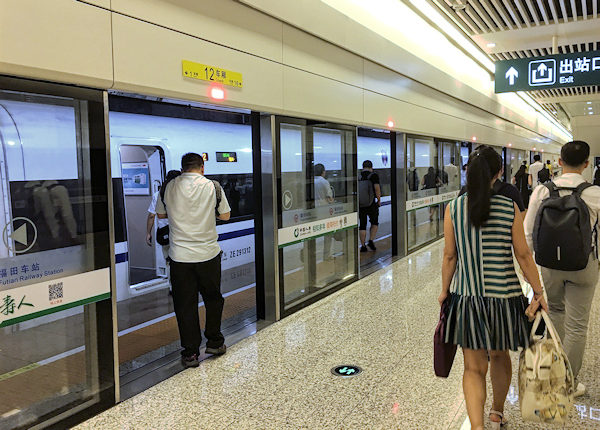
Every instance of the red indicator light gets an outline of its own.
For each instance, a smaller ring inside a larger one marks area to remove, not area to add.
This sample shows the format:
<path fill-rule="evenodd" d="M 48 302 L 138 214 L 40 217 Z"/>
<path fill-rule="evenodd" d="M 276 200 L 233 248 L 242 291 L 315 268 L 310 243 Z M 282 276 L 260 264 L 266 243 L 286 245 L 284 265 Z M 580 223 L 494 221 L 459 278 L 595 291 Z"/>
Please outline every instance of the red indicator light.
<path fill-rule="evenodd" d="M 387 123 L 387 125 L 389 128 L 393 128 L 395 124 L 393 120 L 389 120 Z"/>
<path fill-rule="evenodd" d="M 215 86 L 210 88 L 210 97 L 215 100 L 224 100 L 225 98 L 225 91 L 224 89 L 220 87 Z"/>

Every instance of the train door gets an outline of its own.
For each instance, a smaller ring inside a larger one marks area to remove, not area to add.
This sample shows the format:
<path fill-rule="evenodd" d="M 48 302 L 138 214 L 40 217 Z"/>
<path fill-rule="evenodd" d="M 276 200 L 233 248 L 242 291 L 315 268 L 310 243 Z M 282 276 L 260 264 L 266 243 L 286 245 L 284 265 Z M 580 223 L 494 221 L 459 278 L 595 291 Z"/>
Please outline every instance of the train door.
<path fill-rule="evenodd" d="M 213 109 L 206 106 L 174 101 L 169 103 L 115 95 L 109 98 L 109 111 L 114 190 L 123 190 L 115 199 L 115 241 L 118 300 L 117 304 L 121 398 L 126 398 L 181 370 L 179 336 L 162 248 L 155 241 L 156 218 L 151 239 L 147 244 L 147 222 L 149 206 L 167 172 L 180 169 L 182 156 L 190 151 L 202 154 L 205 161 L 205 176 L 220 183 L 231 208 L 231 219 L 227 222 L 217 221 L 218 242 L 223 252 L 221 290 L 225 298 L 222 327 L 227 344 L 251 331 L 257 316 L 254 234 L 255 204 L 253 174 L 252 128 L 249 113 Z M 200 321 L 204 325 L 204 305 L 200 299 L 199 307 Z"/>
<path fill-rule="evenodd" d="M 148 221 L 149 211 L 156 203 L 163 180 L 165 172 L 163 151 L 160 146 L 138 145 L 125 144 L 120 146 L 121 169 L 123 181 L 123 192 L 128 241 L 129 267 L 129 288 L 139 292 L 144 290 L 168 287 L 166 261 L 162 248 L 156 241 L 156 231 L 159 220 L 153 217 Z M 148 227 L 150 221 L 153 227 Z"/>
<path fill-rule="evenodd" d="M 373 217 L 366 226 L 365 234 L 367 246 L 359 251 L 361 275 L 369 273 L 371 268 L 381 267 L 391 262 L 392 252 L 392 204 L 391 185 L 392 177 L 390 132 L 384 131 L 359 128 L 357 140 L 357 157 L 359 181 L 372 179 L 379 184 L 381 192 L 381 202 L 380 206 L 374 205 L 368 209 L 359 209 Z M 370 164 L 372 165 L 372 172 L 363 167 L 363 163 Z M 373 243 L 368 242 L 373 238 Z M 359 183 L 359 193 L 361 188 Z"/>

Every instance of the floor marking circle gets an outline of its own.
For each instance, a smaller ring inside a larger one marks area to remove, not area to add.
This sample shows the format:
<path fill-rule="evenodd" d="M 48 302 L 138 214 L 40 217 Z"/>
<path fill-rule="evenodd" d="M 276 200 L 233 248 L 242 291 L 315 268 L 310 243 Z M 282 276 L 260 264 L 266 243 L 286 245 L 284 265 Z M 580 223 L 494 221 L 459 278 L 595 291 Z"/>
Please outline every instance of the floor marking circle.
<path fill-rule="evenodd" d="M 350 377 L 355 376 L 361 373 L 362 369 L 358 366 L 354 365 L 340 365 L 331 369 L 331 373 L 334 375 L 347 378 Z"/>

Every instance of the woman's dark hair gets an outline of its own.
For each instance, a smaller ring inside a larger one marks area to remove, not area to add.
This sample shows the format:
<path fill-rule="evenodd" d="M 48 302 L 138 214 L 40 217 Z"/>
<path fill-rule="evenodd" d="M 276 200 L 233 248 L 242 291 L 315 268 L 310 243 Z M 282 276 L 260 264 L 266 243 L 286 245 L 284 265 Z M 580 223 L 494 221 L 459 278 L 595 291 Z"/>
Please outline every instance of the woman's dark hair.
<path fill-rule="evenodd" d="M 166 189 L 169 182 L 177 177 L 181 175 L 181 171 L 177 170 L 170 170 L 167 174 L 165 180 L 162 185 L 160 189 L 160 196 L 164 204 L 164 198 Z"/>
<path fill-rule="evenodd" d="M 476 227 L 480 227 L 489 219 L 490 205 L 490 200 L 492 193 L 492 187 L 491 180 L 502 170 L 502 158 L 495 150 L 490 147 L 482 145 L 470 154 L 467 172 L 467 198 L 469 219 L 472 225 Z"/>

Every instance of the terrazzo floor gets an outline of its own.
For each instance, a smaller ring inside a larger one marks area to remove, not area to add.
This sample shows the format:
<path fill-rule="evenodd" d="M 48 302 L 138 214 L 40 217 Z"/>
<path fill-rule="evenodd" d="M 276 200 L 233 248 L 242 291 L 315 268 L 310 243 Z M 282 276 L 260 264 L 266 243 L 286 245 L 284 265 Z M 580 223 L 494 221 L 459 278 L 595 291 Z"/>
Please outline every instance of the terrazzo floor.
<path fill-rule="evenodd" d="M 435 378 L 432 368 L 432 337 L 439 313 L 437 298 L 439 293 L 442 246 L 439 242 L 366 277 L 362 280 L 234 345 L 225 356 L 202 362 L 199 368 L 186 370 L 78 426 L 79 429 L 442 429 L 469 429 L 461 385 L 462 355 L 458 352 L 451 375 L 446 380 Z M 600 294 L 596 294 L 588 340 L 589 344 L 580 378 L 588 387 L 588 394 L 577 401 L 568 429 L 600 428 L 600 391 L 598 370 L 600 363 Z M 511 429 L 545 428 L 524 424 L 519 418 L 517 390 L 513 384 L 506 407 Z M 329 369 L 340 364 L 360 365 L 364 372 L 352 378 L 333 377 Z M 519 363 L 515 355 L 514 368 Z"/>

